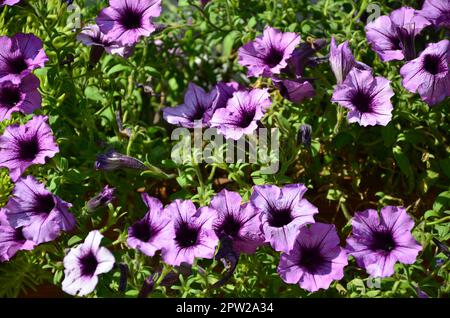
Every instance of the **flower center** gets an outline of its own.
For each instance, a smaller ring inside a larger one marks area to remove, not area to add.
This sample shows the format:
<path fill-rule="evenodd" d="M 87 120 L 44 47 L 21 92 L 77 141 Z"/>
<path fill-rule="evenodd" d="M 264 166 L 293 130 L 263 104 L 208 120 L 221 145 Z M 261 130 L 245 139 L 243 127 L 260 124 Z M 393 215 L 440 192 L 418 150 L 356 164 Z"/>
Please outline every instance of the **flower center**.
<path fill-rule="evenodd" d="M 272 208 L 271 208 L 269 212 L 269 215 L 268 222 L 270 226 L 280 228 L 290 223 L 293 219 L 291 213 L 291 209 L 287 208 L 280 209 Z"/>
<path fill-rule="evenodd" d="M 39 144 L 38 140 L 36 136 L 34 136 L 30 139 L 21 141 L 19 147 L 19 155 L 20 159 L 27 161 L 31 161 L 35 159 L 40 150 L 39 148 Z"/>
<path fill-rule="evenodd" d="M 428 54 L 424 57 L 423 65 L 424 69 L 429 73 L 433 75 L 436 75 L 444 71 L 444 68 L 439 57 L 439 56 Z"/>
<path fill-rule="evenodd" d="M 80 259 L 81 267 L 81 272 L 82 276 L 86 276 L 91 277 L 93 276 L 96 270 L 98 265 L 98 261 L 96 257 L 92 251 L 89 251 L 89 253 L 85 255 Z"/>
<path fill-rule="evenodd" d="M 8 109 L 13 107 L 17 105 L 21 100 L 21 95 L 19 90 L 17 86 L 13 85 L 6 85 L 0 89 L 0 104 L 5 105 Z"/>
<path fill-rule="evenodd" d="M 18 227 L 20 228 L 15 229 L 14 236 L 14 241 L 18 242 L 22 242 L 26 241 L 26 239 L 23 234 L 23 230 L 22 232 L 23 227 Z"/>
<path fill-rule="evenodd" d="M 141 241 L 146 242 L 148 242 L 154 234 L 150 225 L 146 222 L 138 222 L 132 226 L 134 236 Z"/>
<path fill-rule="evenodd" d="M 130 30 L 136 29 L 141 27 L 142 23 L 142 14 L 129 8 L 127 8 L 122 14 L 120 19 L 120 23 L 122 24 L 125 29 Z"/>
<path fill-rule="evenodd" d="M 320 252 L 319 248 L 317 247 L 312 247 L 308 248 L 304 247 L 301 249 L 300 258 L 297 264 L 307 270 L 308 272 L 313 273 L 319 268 L 321 267 L 325 259 Z"/>
<path fill-rule="evenodd" d="M 26 70 L 28 67 L 27 63 L 26 62 L 22 56 L 19 56 L 11 60 L 9 60 L 9 65 L 12 72 L 12 73 L 17 74 L 19 74 Z"/>
<path fill-rule="evenodd" d="M 264 57 L 264 62 L 271 68 L 275 67 L 276 66 L 282 61 L 283 57 L 283 52 L 282 52 L 275 48 L 271 48 L 269 52 L 265 58 Z"/>
<path fill-rule="evenodd" d="M 374 232 L 373 235 L 373 240 L 371 245 L 370 248 L 375 251 L 380 251 L 378 250 L 389 252 L 396 248 L 396 243 L 391 233 L 387 231 L 380 231 L 378 232 Z"/>
<path fill-rule="evenodd" d="M 366 92 L 359 90 L 353 95 L 353 96 L 351 100 L 352 104 L 356 107 L 359 112 L 364 113 L 369 112 L 371 111 L 372 97 Z"/>
<path fill-rule="evenodd" d="M 248 109 L 242 110 L 240 114 L 240 118 L 238 122 L 238 126 L 244 128 L 248 127 L 252 121 L 253 121 L 255 116 L 256 110 L 255 108 L 251 109 Z"/>
<path fill-rule="evenodd" d="M 175 232 L 175 240 L 177 244 L 180 248 L 188 248 L 193 246 L 197 244 L 198 239 L 199 229 L 191 226 L 185 222 L 182 222 L 178 227 Z"/>
<path fill-rule="evenodd" d="M 39 195 L 36 199 L 35 203 L 34 204 L 34 210 L 40 213 L 43 213 L 48 214 L 53 210 L 55 206 L 55 202 L 53 197 L 50 193 L 45 195 Z"/>
<path fill-rule="evenodd" d="M 223 220 L 222 224 L 218 226 L 217 232 L 226 234 L 227 236 L 232 237 L 237 237 L 241 228 L 241 222 L 240 222 L 231 215 L 227 215 L 225 219 Z"/>
<path fill-rule="evenodd" d="M 197 105 L 195 112 L 191 117 L 191 120 L 195 121 L 196 120 L 202 120 L 203 118 L 204 112 L 205 112 L 203 108 L 199 105 Z"/>

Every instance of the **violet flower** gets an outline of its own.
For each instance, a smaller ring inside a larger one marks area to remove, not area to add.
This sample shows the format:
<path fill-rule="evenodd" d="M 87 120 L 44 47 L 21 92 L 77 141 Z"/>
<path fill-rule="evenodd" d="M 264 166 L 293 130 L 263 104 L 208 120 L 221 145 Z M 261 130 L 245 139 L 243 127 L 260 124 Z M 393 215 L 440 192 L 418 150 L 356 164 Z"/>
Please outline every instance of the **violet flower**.
<path fill-rule="evenodd" d="M 257 248 L 264 243 L 264 238 L 260 229 L 261 223 L 259 216 L 259 211 L 249 203 L 242 204 L 242 197 L 237 193 L 224 189 L 215 196 L 212 200 L 210 206 L 217 214 L 213 226 L 214 231 L 219 238 L 226 236 L 231 240 L 232 247 L 237 256 L 241 253 L 253 254 Z"/>
<path fill-rule="evenodd" d="M 131 247 L 140 251 L 148 256 L 153 256 L 159 250 L 167 246 L 172 238 L 170 235 L 171 219 L 170 215 L 164 210 L 161 202 L 157 199 L 149 196 L 144 192 L 141 196 L 148 209 L 148 211 L 144 217 L 144 218 L 134 223 L 128 230 L 128 235 L 127 244 Z"/>
<path fill-rule="evenodd" d="M 9 261 L 18 251 L 23 250 L 33 250 L 37 244 L 34 242 L 25 238 L 23 234 L 23 228 L 18 228 L 16 229 L 9 224 L 6 217 L 5 210 L 0 208 L 0 262 Z"/>
<path fill-rule="evenodd" d="M 395 94 L 390 86 L 390 81 L 383 77 L 373 77 L 370 71 L 361 70 L 354 68 L 348 75 L 344 82 L 336 87 L 332 97 L 332 101 L 337 103 L 341 106 L 350 110 L 347 116 L 349 123 L 356 122 L 363 126 L 367 126 L 380 125 L 384 126 L 388 124 L 392 117 L 391 113 L 393 108 L 390 98 Z"/>
<path fill-rule="evenodd" d="M 0 0 L 0 7 L 5 6 L 5 5 L 12 6 L 20 2 L 20 0 Z"/>
<path fill-rule="evenodd" d="M 48 59 L 44 51 L 42 41 L 32 34 L 17 33 L 13 37 L 1 36 L 0 39 L 0 80 L 9 80 L 16 84 L 20 82 L 22 78 L 29 74 L 36 68 L 43 68 Z"/>
<path fill-rule="evenodd" d="M 292 248 L 299 229 L 303 225 L 315 222 L 313 216 L 314 214 L 318 213 L 318 209 L 307 200 L 302 197 L 308 189 L 302 184 L 291 184 L 280 188 L 274 185 L 254 186 L 250 201 L 261 213 L 262 230 L 264 234 L 266 242 L 270 243 L 273 248 L 277 251 L 288 252 Z"/>
<path fill-rule="evenodd" d="M 346 78 L 349 72 L 354 68 L 365 70 L 371 70 L 371 68 L 365 64 L 361 62 L 356 61 L 350 49 L 348 40 L 336 46 L 336 42 L 333 36 L 331 39 L 329 60 L 331 68 L 336 78 L 337 84 L 341 84 Z"/>
<path fill-rule="evenodd" d="M 234 93 L 240 90 L 245 90 L 241 85 L 236 82 L 232 81 L 233 82 L 220 82 L 216 84 L 216 88 L 218 93 L 218 97 L 215 109 L 224 108 L 225 108 L 228 102 L 233 96 Z"/>
<path fill-rule="evenodd" d="M 0 139 L 0 166 L 8 168 L 12 181 L 17 181 L 24 171 L 30 166 L 34 164 L 45 164 L 47 159 L 52 157 L 59 152 L 59 148 L 52 133 L 50 126 L 46 123 L 48 118 L 47 116 L 35 116 L 29 121 L 23 125 L 14 124 L 7 127 Z"/>
<path fill-rule="evenodd" d="M 264 76 L 269 77 L 275 74 L 279 74 L 287 65 L 287 61 L 292 55 L 295 48 L 300 42 L 300 36 L 292 32 L 280 32 L 282 31 L 270 27 L 266 27 L 262 35 L 251 41 L 243 46 L 238 51 L 238 60 L 240 64 L 248 68 L 248 76 L 251 77 Z"/>
<path fill-rule="evenodd" d="M 443 101 L 448 96 L 450 96 L 450 73 L 449 69 L 450 61 L 450 40 L 443 40 L 437 43 L 430 43 L 426 49 L 415 59 L 407 63 L 400 69 L 400 73 L 403 79 L 402 84 L 407 90 L 414 93 L 418 92 L 424 102 L 431 106 Z"/>
<path fill-rule="evenodd" d="M 433 25 L 437 27 L 441 27 L 450 28 L 450 1 L 446 0 L 426 0 L 423 4 L 422 8 L 418 13 L 433 23 Z"/>
<path fill-rule="evenodd" d="M 352 220 L 352 234 L 347 240 L 347 250 L 350 255 L 354 256 L 359 266 L 365 269 L 370 276 L 375 277 L 388 277 L 394 274 L 394 263 L 399 262 L 405 264 L 411 264 L 415 262 L 418 254 L 422 248 L 411 235 L 411 231 L 414 226 L 414 222 L 403 207 L 387 206 L 381 209 L 381 215 L 379 216 L 376 210 L 370 209 L 360 212 L 356 212 Z"/>
<path fill-rule="evenodd" d="M 215 88 L 210 92 L 206 93 L 202 88 L 193 83 L 189 83 L 187 90 L 184 97 L 184 103 L 175 107 L 167 107 L 163 109 L 163 117 L 168 123 L 188 128 L 203 127 L 208 127 L 212 115 L 216 107 L 218 96 L 217 89 Z"/>
<path fill-rule="evenodd" d="M 113 39 L 124 46 L 131 46 L 137 43 L 142 37 L 146 37 L 155 31 L 155 26 L 150 19 L 157 17 L 161 14 L 161 0 L 110 0 L 109 3 L 110 6 L 103 9 L 99 14 L 96 20 L 101 32 L 105 34 L 108 38 Z"/>
<path fill-rule="evenodd" d="M 20 112 L 26 114 L 32 114 L 34 110 L 40 108 L 42 99 L 38 89 L 40 84 L 39 79 L 32 74 L 30 74 L 22 79 L 20 83 L 15 84 L 9 80 L 0 81 L 0 121 L 11 118 L 11 114 L 14 112 Z"/>
<path fill-rule="evenodd" d="M 291 58 L 287 62 L 289 66 L 281 71 L 284 73 L 289 73 L 289 70 L 296 78 L 303 77 L 306 66 L 314 66 L 324 59 L 322 58 L 318 58 L 314 56 L 316 53 L 326 46 L 328 40 L 322 39 L 315 39 L 312 43 L 308 42 L 304 42 L 299 45 L 293 52 Z"/>
<path fill-rule="evenodd" d="M 165 213 L 172 215 L 172 225 L 168 231 L 172 239 L 162 251 L 162 258 L 168 265 L 177 266 L 182 263 L 193 264 L 195 258 L 200 258 L 213 259 L 215 251 L 218 244 L 218 239 L 213 229 L 213 223 L 216 212 L 207 207 L 203 207 L 197 210 L 193 202 L 189 200 L 181 200 L 177 199 L 165 208 Z"/>
<path fill-rule="evenodd" d="M 365 26 L 367 39 L 374 51 L 378 54 L 382 61 L 401 60 L 405 59 L 408 60 L 415 58 L 415 37 L 427 26 L 431 24 L 427 19 L 420 15 L 418 11 L 408 7 L 403 7 L 391 12 L 389 16 L 381 16 Z"/>
<path fill-rule="evenodd" d="M 91 55 L 101 55 L 105 51 L 109 54 L 113 54 L 118 55 L 125 58 L 130 56 L 132 52 L 132 47 L 120 45 L 119 43 L 108 37 L 100 31 L 99 26 L 95 24 L 84 26 L 81 32 L 77 36 L 77 40 L 81 42 L 87 46 L 91 46 Z M 98 62 L 99 57 L 95 58 Z"/>
<path fill-rule="evenodd" d="M 219 133 L 223 134 L 227 138 L 237 140 L 243 136 L 254 132 L 258 126 L 257 122 L 262 118 L 271 104 L 270 96 L 267 89 L 253 89 L 250 91 L 239 91 L 233 94 L 233 97 L 228 102 L 226 107 L 224 108 L 217 109 L 214 113 L 211 120 L 211 127 L 217 127 Z"/>
<path fill-rule="evenodd" d="M 333 281 L 342 279 L 344 275 L 344 267 L 348 264 L 347 255 L 344 249 L 339 246 L 340 242 L 334 225 L 319 223 L 316 223 L 300 228 L 296 235 L 295 242 L 292 249 L 287 253 L 283 253 L 280 258 L 280 262 L 277 270 L 284 282 L 291 284 L 299 284 L 300 287 L 310 292 L 314 292 L 320 289 L 327 289 Z"/>
<path fill-rule="evenodd" d="M 62 287 L 63 291 L 71 295 L 84 296 L 94 291 L 98 281 L 98 274 L 107 273 L 114 267 L 115 259 L 112 253 L 104 247 L 99 247 L 103 236 L 99 231 L 95 230 L 89 233 L 84 242 L 76 247 L 71 249 L 65 257 L 63 262 L 64 264 L 64 271 L 65 277 L 62 283 Z"/>
<path fill-rule="evenodd" d="M 40 183 L 32 176 L 28 176 L 17 181 L 12 192 L 12 196 L 5 207 L 5 212 L 8 220 L 12 227 L 17 228 L 24 228 L 22 230 L 24 237 L 37 243 L 38 244 L 54 240 L 60 235 L 62 231 L 70 231 L 75 227 L 76 223 L 75 217 L 67 210 L 73 205 L 64 201 L 46 189 L 44 185 Z"/>
<path fill-rule="evenodd" d="M 314 88 L 311 83 L 306 80 L 300 78 L 295 80 L 286 79 L 282 79 L 272 78 L 273 83 L 278 89 L 281 95 L 286 99 L 294 103 L 300 103 L 304 100 L 315 96 L 315 92 Z"/>

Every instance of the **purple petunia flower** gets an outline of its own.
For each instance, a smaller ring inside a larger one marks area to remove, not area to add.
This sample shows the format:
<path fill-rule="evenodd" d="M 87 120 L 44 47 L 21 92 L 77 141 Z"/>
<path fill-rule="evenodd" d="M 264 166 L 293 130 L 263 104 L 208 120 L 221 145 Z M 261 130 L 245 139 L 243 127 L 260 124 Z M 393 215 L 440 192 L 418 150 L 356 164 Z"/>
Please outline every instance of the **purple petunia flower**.
<path fill-rule="evenodd" d="M 370 71 L 361 70 L 354 68 L 348 75 L 344 82 L 336 87 L 332 97 L 332 101 L 337 103 L 341 106 L 350 110 L 347 116 L 349 123 L 356 122 L 363 126 L 383 125 L 384 127 L 391 120 L 393 107 L 390 100 L 394 93 L 390 85 L 390 81 L 383 77 L 373 77 Z"/>
<path fill-rule="evenodd" d="M 228 102 L 233 96 L 234 93 L 240 90 L 245 90 L 245 88 L 241 87 L 241 85 L 236 82 L 232 81 L 233 82 L 220 82 L 216 84 L 216 88 L 218 93 L 218 97 L 215 109 L 224 108 L 225 108 Z"/>
<path fill-rule="evenodd" d="M 423 16 L 427 19 L 432 22 L 434 26 L 439 27 L 443 27 L 450 28 L 450 1 L 446 0 L 426 0 L 423 4 L 422 8 L 418 13 Z"/>
<path fill-rule="evenodd" d="M 104 247 L 99 247 L 103 236 L 99 231 L 95 230 L 90 232 L 83 243 L 74 248 L 72 248 L 64 258 L 64 271 L 65 277 L 62 283 L 62 288 L 67 294 L 82 296 L 89 294 L 94 290 L 98 282 L 98 275 L 100 274 L 109 272 L 114 266 L 115 259 L 112 253 Z"/>
<path fill-rule="evenodd" d="M 156 252 L 169 244 L 172 239 L 170 235 L 171 219 L 169 214 L 164 210 L 161 202 L 157 199 L 149 196 L 144 192 L 141 196 L 148 209 L 148 211 L 144 217 L 144 218 L 134 223 L 128 230 L 128 237 L 127 244 L 131 247 L 136 249 L 149 256 L 153 256 Z"/>
<path fill-rule="evenodd" d="M 163 116 L 166 121 L 172 124 L 188 128 L 193 128 L 198 126 L 203 127 L 209 126 L 209 122 L 214 111 L 215 110 L 218 98 L 218 93 L 215 87 L 211 92 L 207 93 L 200 87 L 190 82 L 184 97 L 184 104 L 174 107 L 167 107 L 163 109 Z"/>
<path fill-rule="evenodd" d="M 48 60 L 48 59 L 44 51 L 42 41 L 32 34 L 27 34 L 19 33 L 10 38 L 6 36 L 0 36 L 0 81 L 9 80 L 17 84 L 21 81 L 22 78 L 31 73 L 32 70 L 43 67 Z"/>
<path fill-rule="evenodd" d="M 372 22 L 366 25 L 366 37 L 372 48 L 380 57 L 382 61 L 401 60 L 405 59 L 408 60 L 415 58 L 415 51 L 414 38 L 427 26 L 431 24 L 427 19 L 420 15 L 418 11 L 408 7 L 403 7 L 390 13 L 390 16 L 381 16 Z"/>
<path fill-rule="evenodd" d="M 110 0 L 109 3 L 110 7 L 103 8 L 96 20 L 102 33 L 106 34 L 108 38 L 113 39 L 124 46 L 130 46 L 135 44 L 144 36 L 146 37 L 155 31 L 155 27 L 151 20 L 152 18 L 157 17 L 161 14 L 161 0 Z"/>
<path fill-rule="evenodd" d="M 371 68 L 365 64 L 361 62 L 357 62 L 354 57 L 350 49 L 348 40 L 338 45 L 337 46 L 334 37 L 332 37 L 331 42 L 329 59 L 330 65 L 334 74 L 336 78 L 337 84 L 341 84 L 346 78 L 349 72 L 354 68 L 365 70 L 371 70 Z"/>
<path fill-rule="evenodd" d="M 0 167 L 5 167 L 9 169 L 9 173 L 12 181 L 17 181 L 24 171 L 30 166 L 34 164 L 44 164 L 48 158 L 52 158 L 55 154 L 59 152 L 59 148 L 55 141 L 51 128 L 46 122 L 48 118 L 47 116 L 35 116 L 29 121 L 23 125 L 12 124 L 5 129 L 4 133 L 0 138 Z"/>
<path fill-rule="evenodd" d="M 38 244 L 54 240 L 60 235 L 61 231 L 70 231 L 75 227 L 76 221 L 74 217 L 68 210 L 72 205 L 62 200 L 46 189 L 44 185 L 38 182 L 32 176 L 28 176 L 17 181 L 13 190 L 12 196 L 5 207 L 5 213 L 10 224 L 15 228 L 23 228 L 23 234 L 28 240 L 32 240 Z"/>
<path fill-rule="evenodd" d="M 100 193 L 99 193 L 88 201 L 86 205 L 88 212 L 93 212 L 99 208 L 107 205 L 113 201 L 115 197 L 114 196 L 115 188 L 113 188 L 108 185 L 106 185 Z"/>
<path fill-rule="evenodd" d="M 414 93 L 418 92 L 423 100 L 430 106 L 434 105 L 442 101 L 448 96 L 450 96 L 450 72 L 449 68 L 450 62 L 450 40 L 443 40 L 437 43 L 432 43 L 415 59 L 407 63 L 400 69 L 400 73 L 403 78 L 402 83 L 407 90 Z"/>
<path fill-rule="evenodd" d="M 32 74 L 27 75 L 29 76 L 24 77 L 18 85 L 8 80 L 0 81 L 0 121 L 10 118 L 13 112 L 21 112 L 25 114 L 32 114 L 33 111 L 41 107 L 42 98 L 38 90 L 40 83 L 38 78 Z"/>
<path fill-rule="evenodd" d="M 390 277 L 394 272 L 394 263 L 399 262 L 406 264 L 410 264 L 414 263 L 419 252 L 422 248 L 411 235 L 411 231 L 414 226 L 414 222 L 403 207 L 387 206 L 381 209 L 381 215 L 379 216 L 376 210 L 370 209 L 355 214 L 352 220 L 352 234 L 347 240 L 347 250 L 350 255 L 354 256 L 359 266 L 366 269 L 367 273 L 374 277 Z"/>
<path fill-rule="evenodd" d="M 287 252 L 292 248 L 299 229 L 303 225 L 315 222 L 313 216 L 314 214 L 318 213 L 318 209 L 307 200 L 302 198 L 307 189 L 303 184 L 291 184 L 280 188 L 274 185 L 254 186 L 250 201 L 261 213 L 261 218 L 262 228 L 266 241 L 277 251 Z"/>
<path fill-rule="evenodd" d="M 81 32 L 77 36 L 77 40 L 88 46 L 96 47 L 101 49 L 102 47 L 108 54 L 115 54 L 124 57 L 129 57 L 132 52 L 132 47 L 120 45 L 120 44 L 108 37 L 100 31 L 99 26 L 95 24 L 84 26 Z"/>
<path fill-rule="evenodd" d="M 287 283 L 294 284 L 298 283 L 300 287 L 310 292 L 314 292 L 320 289 L 327 289 L 333 281 L 342 279 L 344 275 L 344 267 L 348 264 L 347 255 L 344 249 L 339 246 L 340 242 L 334 225 L 319 223 L 315 223 L 308 226 L 302 227 L 296 235 L 294 246 L 287 254 L 283 253 L 280 258 L 280 262 L 277 270 L 282 279 Z"/>
<path fill-rule="evenodd" d="M 284 33 L 276 29 L 270 27 L 266 27 L 262 35 L 238 49 L 238 60 L 240 64 L 248 68 L 248 76 L 251 77 L 264 76 L 268 77 L 274 74 L 279 74 L 287 65 L 287 61 L 292 55 L 295 48 L 300 42 L 300 36 L 291 32 L 286 32 Z"/>
<path fill-rule="evenodd" d="M 11 226 L 7 220 L 6 215 L 4 209 L 0 209 L 0 262 L 9 261 L 18 251 L 23 250 L 33 250 L 36 245 L 36 243 L 32 241 L 28 240 L 24 237 L 22 228 L 18 228 L 16 229 Z"/>
<path fill-rule="evenodd" d="M 218 213 L 213 225 L 216 234 L 219 238 L 226 237 L 232 241 L 232 247 L 235 253 L 245 253 L 249 254 L 254 253 L 256 249 L 264 243 L 264 238 L 260 229 L 261 223 L 259 216 L 259 211 L 249 203 L 241 205 L 242 199 L 238 193 L 224 189 L 215 196 L 211 202 L 210 207 Z"/>
<path fill-rule="evenodd" d="M 207 207 L 203 207 L 197 210 L 192 201 L 188 200 L 176 200 L 165 208 L 165 212 L 171 215 L 172 219 L 172 225 L 168 231 L 169 235 L 172 239 L 162 251 L 162 257 L 165 262 L 170 265 L 177 266 L 182 263 L 193 264 L 195 258 L 205 258 L 209 259 L 213 258 L 218 241 L 218 239 L 212 227 L 214 216 L 216 212 Z"/>
<path fill-rule="evenodd" d="M 20 0 L 0 0 L 0 7 L 2 6 L 9 5 L 7 6 L 12 6 L 20 2 Z"/>
<path fill-rule="evenodd" d="M 283 73 L 287 73 L 291 72 L 296 78 L 303 77 L 306 66 L 314 66 L 319 63 L 323 59 L 313 56 L 325 46 L 326 46 L 327 42 L 325 39 L 317 39 L 312 42 L 305 42 L 300 44 L 293 52 L 291 57 L 288 61 L 288 67 L 282 70 Z"/>
<path fill-rule="evenodd" d="M 295 80 L 285 79 L 281 80 L 281 79 L 272 78 L 273 83 L 278 89 L 281 95 L 286 99 L 294 103 L 301 103 L 305 99 L 310 98 L 315 96 L 315 92 L 314 88 L 311 83 L 306 80 L 300 78 Z"/>
<path fill-rule="evenodd" d="M 270 96 L 267 89 L 253 89 L 250 91 L 239 91 L 233 94 L 233 97 L 227 102 L 227 106 L 224 108 L 217 109 L 214 113 L 211 120 L 211 127 L 217 127 L 219 133 L 223 134 L 227 138 L 237 140 L 244 135 L 250 134 L 258 128 L 257 122 L 264 116 L 264 114 L 271 104 Z"/>

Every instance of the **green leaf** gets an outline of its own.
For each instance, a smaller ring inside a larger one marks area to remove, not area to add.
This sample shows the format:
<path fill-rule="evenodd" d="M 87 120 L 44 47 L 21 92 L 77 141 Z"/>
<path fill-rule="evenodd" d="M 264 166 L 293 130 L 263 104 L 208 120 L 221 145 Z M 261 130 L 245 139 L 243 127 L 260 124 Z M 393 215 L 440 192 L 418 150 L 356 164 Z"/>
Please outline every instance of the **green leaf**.
<path fill-rule="evenodd" d="M 445 209 L 450 209 L 450 191 L 447 191 L 440 193 L 436 199 L 433 205 L 433 210 L 439 212 L 443 211 Z"/>
<path fill-rule="evenodd" d="M 121 72 L 125 70 L 130 70 L 130 67 L 126 65 L 116 64 L 107 72 L 108 77 L 109 76 L 115 73 Z"/>
<path fill-rule="evenodd" d="M 222 56 L 225 58 L 223 59 L 228 59 L 231 54 L 235 42 L 241 35 L 242 34 L 238 31 L 234 30 L 232 31 L 226 35 L 223 41 L 223 49 Z"/>
<path fill-rule="evenodd" d="M 97 87 L 93 86 L 89 86 L 85 89 L 84 93 L 86 97 L 88 99 L 100 102 L 104 102 L 105 100 L 101 93 L 101 92 Z"/>
<path fill-rule="evenodd" d="M 69 239 L 67 244 L 69 245 L 67 246 L 72 246 L 82 241 L 83 239 L 80 237 L 76 235 L 73 236 Z"/>

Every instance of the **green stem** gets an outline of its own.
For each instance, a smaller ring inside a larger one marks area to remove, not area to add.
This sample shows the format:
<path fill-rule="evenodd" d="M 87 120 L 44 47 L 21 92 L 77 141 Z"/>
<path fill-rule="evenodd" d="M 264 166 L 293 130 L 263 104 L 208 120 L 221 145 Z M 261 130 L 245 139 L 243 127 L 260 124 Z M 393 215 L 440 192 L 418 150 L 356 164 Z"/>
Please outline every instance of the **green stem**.
<path fill-rule="evenodd" d="M 343 202 L 340 202 L 340 207 L 344 215 L 348 222 L 349 221 L 352 219 L 352 217 L 348 211 L 347 207 L 346 206 Z"/>
<path fill-rule="evenodd" d="M 208 178 L 208 183 L 212 182 L 215 175 L 215 173 L 217 168 L 218 167 L 214 165 L 211 170 L 210 174 Z"/>
<path fill-rule="evenodd" d="M 135 129 L 133 129 L 127 145 L 126 151 L 126 155 L 129 156 L 130 156 L 131 152 L 131 149 L 134 142 L 136 138 L 136 133 Z"/>
<path fill-rule="evenodd" d="M 189 4 L 193 7 L 197 9 L 205 19 L 208 24 L 209 25 L 213 28 L 218 31 L 223 32 L 223 30 L 222 28 L 215 25 L 210 19 L 210 18 L 201 7 L 195 4 L 191 1 L 189 1 Z"/>
<path fill-rule="evenodd" d="M 162 282 L 165 277 L 171 272 L 172 268 L 169 266 L 165 264 L 163 264 L 163 269 L 161 273 L 158 277 L 157 281 L 155 283 L 155 288 L 157 288 Z"/>
<path fill-rule="evenodd" d="M 442 223 L 448 221 L 450 221 L 450 216 L 447 216 L 443 218 L 436 221 L 430 222 L 425 224 L 428 226 L 430 226 Z"/>

